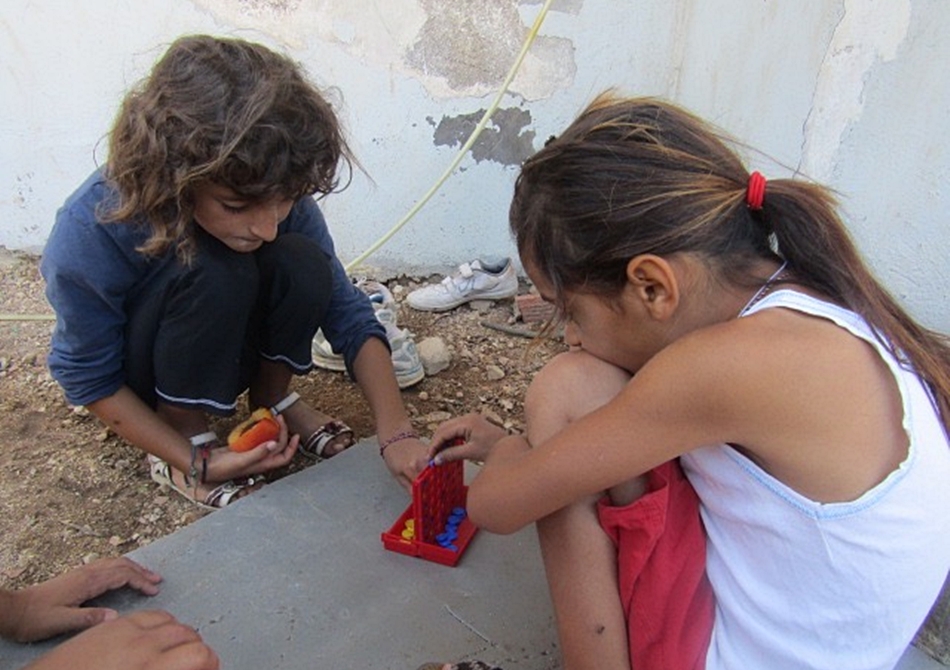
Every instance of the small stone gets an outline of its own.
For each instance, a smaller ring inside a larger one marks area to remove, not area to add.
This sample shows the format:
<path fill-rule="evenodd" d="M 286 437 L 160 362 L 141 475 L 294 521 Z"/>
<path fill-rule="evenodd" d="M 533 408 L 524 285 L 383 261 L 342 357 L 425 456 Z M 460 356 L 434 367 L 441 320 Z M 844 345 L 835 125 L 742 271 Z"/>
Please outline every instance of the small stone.
<path fill-rule="evenodd" d="M 436 337 L 427 337 L 417 344 L 417 350 L 427 376 L 433 376 L 448 368 L 451 362 L 451 355 L 447 346 L 442 338 Z"/>
<path fill-rule="evenodd" d="M 504 370 L 500 367 L 495 365 L 487 365 L 486 368 L 486 378 L 490 381 L 498 381 L 504 378 L 505 374 Z"/>
<path fill-rule="evenodd" d="M 471 308 L 480 314 L 484 314 L 488 313 L 491 309 L 493 305 L 493 301 L 487 300 L 472 300 L 469 304 Z"/>
<path fill-rule="evenodd" d="M 453 415 L 449 412 L 445 411 L 433 411 L 420 418 L 425 424 L 440 424 L 452 418 Z"/>

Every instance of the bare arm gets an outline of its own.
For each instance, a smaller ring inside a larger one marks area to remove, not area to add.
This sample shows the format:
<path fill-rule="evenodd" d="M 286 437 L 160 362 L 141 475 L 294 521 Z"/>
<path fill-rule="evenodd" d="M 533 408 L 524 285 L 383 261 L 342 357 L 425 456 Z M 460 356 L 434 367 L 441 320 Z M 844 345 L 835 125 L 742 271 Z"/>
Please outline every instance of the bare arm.
<path fill-rule="evenodd" d="M 412 426 L 405 408 L 393 369 L 391 356 L 385 345 L 375 337 L 370 337 L 362 346 L 354 362 L 354 373 L 357 383 L 367 400 L 375 419 L 378 440 L 382 443 L 398 434 L 412 432 Z M 411 489 L 412 481 L 426 465 L 426 445 L 417 439 L 404 439 L 393 443 L 385 450 L 384 459 L 393 476 L 407 489 Z"/>
<path fill-rule="evenodd" d="M 478 525 L 494 532 L 509 533 L 582 499 L 601 493 L 638 477 L 652 468 L 697 446 L 725 441 L 729 434 L 726 415 L 719 410 L 725 401 L 717 383 L 721 363 L 703 364 L 709 357 L 705 346 L 674 343 L 651 359 L 613 400 L 574 421 L 548 439 L 541 440 L 531 449 L 514 437 L 504 439 L 491 451 L 482 470 L 470 486 L 468 504 L 471 519 Z"/>
<path fill-rule="evenodd" d="M 468 508 L 474 523 L 496 532 L 511 532 L 577 500 L 614 487 L 688 451 L 706 445 L 733 444 L 767 472 L 812 500 L 823 502 L 853 500 L 883 479 L 906 454 L 906 436 L 902 433 L 900 399 L 893 378 L 872 348 L 832 323 L 786 310 L 777 309 L 701 329 L 674 341 L 647 362 L 619 395 L 605 406 L 581 418 L 531 450 L 503 448 L 504 440 L 493 450 L 469 491 Z"/>

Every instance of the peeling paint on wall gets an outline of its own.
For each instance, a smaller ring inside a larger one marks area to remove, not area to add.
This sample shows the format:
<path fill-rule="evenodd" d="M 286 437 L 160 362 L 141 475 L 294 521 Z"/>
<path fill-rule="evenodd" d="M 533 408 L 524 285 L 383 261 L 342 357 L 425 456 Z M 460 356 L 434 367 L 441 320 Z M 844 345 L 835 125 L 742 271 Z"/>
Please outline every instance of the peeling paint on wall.
<path fill-rule="evenodd" d="M 551 11 L 556 11 L 575 15 L 579 14 L 584 4 L 584 0 L 554 0 L 551 5 Z M 545 0 L 520 0 L 520 4 L 525 6 L 536 5 L 542 5 Z"/>
<path fill-rule="evenodd" d="M 22 209 L 26 209 L 29 205 L 32 198 L 33 192 L 32 182 L 34 177 L 34 173 L 28 172 L 24 174 L 18 174 L 15 179 L 14 192 L 12 203 L 16 206 Z"/>
<path fill-rule="evenodd" d="M 478 3 L 446 3 L 441 0 L 422 0 L 422 5 L 428 16 L 416 42 L 406 53 L 406 63 L 427 75 L 444 77 L 451 88 L 464 90 L 479 84 L 493 89 L 502 82 L 518 53 L 526 31 L 515 6 L 510 0 L 482 0 Z"/>
<path fill-rule="evenodd" d="M 529 29 L 518 12 L 518 5 L 532 2 L 505 0 L 483 0 L 479 3 L 458 3 L 452 0 L 420 0 L 428 18 L 405 56 L 405 64 L 429 79 L 443 79 L 451 94 L 481 95 L 498 88 L 503 82 L 528 35 Z M 547 97 L 571 85 L 576 69 L 573 46 L 568 39 L 538 35 L 512 86 L 512 90 L 531 100 Z M 566 11 L 577 12 L 583 4 L 582 0 L 554 4 L 566 5 Z"/>
<path fill-rule="evenodd" d="M 831 181 L 837 150 L 848 127 L 860 118 L 864 102 L 864 86 L 871 69 L 879 63 L 894 59 L 908 32 L 911 16 L 911 0 L 894 0 L 884 3 L 873 0 L 844 0 L 843 13 L 828 46 L 816 83 L 811 110 L 804 125 L 804 141 L 799 169 L 807 176 L 821 182 Z"/>
<path fill-rule="evenodd" d="M 237 0 L 237 4 L 241 9 L 242 13 L 252 16 L 258 16 L 262 14 L 269 14 L 284 15 L 293 13 L 300 7 L 300 0 Z"/>
<path fill-rule="evenodd" d="M 519 166 L 534 153 L 535 130 L 525 130 L 532 122 L 530 111 L 517 108 L 497 109 L 488 124 L 476 140 L 471 149 L 471 153 L 476 162 L 486 160 L 493 161 L 506 166 Z M 435 127 L 433 143 L 437 146 L 461 146 L 466 142 L 485 112 L 481 109 L 479 112 L 451 117 L 443 117 L 437 126 L 432 118 L 427 120 Z"/>
<path fill-rule="evenodd" d="M 523 6 L 539 4 L 538 0 L 483 0 L 463 3 L 455 0 L 307 0 L 193 0 L 195 4 L 225 23 L 234 23 L 243 28 L 256 30 L 294 48 L 303 48 L 315 39 L 335 45 L 360 62 L 419 80 L 433 97 L 484 96 L 495 92 L 512 66 L 534 19 L 527 20 L 520 15 Z M 576 71 L 573 44 L 567 39 L 539 33 L 510 91 L 529 100 L 543 99 L 570 86 Z M 559 0 L 551 5 L 551 12 L 579 13 L 584 0 Z"/>

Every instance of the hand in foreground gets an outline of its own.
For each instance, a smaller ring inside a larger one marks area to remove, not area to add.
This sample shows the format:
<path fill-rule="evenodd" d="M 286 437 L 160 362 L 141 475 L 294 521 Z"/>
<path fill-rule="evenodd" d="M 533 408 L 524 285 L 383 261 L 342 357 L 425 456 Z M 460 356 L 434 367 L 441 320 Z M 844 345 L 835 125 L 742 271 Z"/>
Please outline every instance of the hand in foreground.
<path fill-rule="evenodd" d="M 74 670 L 218 670 L 221 664 L 214 651 L 203 642 L 195 630 L 178 622 L 171 614 L 161 611 L 139 611 L 99 625 L 65 642 L 27 666 L 23 670 L 60 670 L 65 667 Z"/>
<path fill-rule="evenodd" d="M 383 456 L 385 462 L 391 473 L 402 486 L 411 493 L 413 481 L 422 471 L 428 463 L 428 446 L 420 440 L 410 438 L 395 442 L 386 447 Z"/>
<path fill-rule="evenodd" d="M 490 422 L 482 415 L 473 413 L 451 419 L 441 424 L 433 434 L 427 456 L 437 464 L 463 459 L 483 461 L 496 443 L 508 434 L 505 430 Z M 463 444 L 452 446 L 445 446 L 457 439 L 465 440 Z"/>
<path fill-rule="evenodd" d="M 161 576 L 124 557 L 96 561 L 39 584 L 6 595 L 10 606 L 0 609 L 0 635 L 18 642 L 36 641 L 66 632 L 88 628 L 119 617 L 115 610 L 105 608 L 79 607 L 83 603 L 109 591 L 128 586 L 147 595 L 157 595 Z"/>

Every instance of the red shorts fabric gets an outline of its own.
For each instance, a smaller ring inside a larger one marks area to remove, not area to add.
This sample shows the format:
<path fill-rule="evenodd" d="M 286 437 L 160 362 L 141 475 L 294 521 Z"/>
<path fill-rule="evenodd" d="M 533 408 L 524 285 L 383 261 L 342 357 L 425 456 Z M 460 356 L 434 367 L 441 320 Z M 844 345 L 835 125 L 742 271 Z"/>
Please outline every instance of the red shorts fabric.
<path fill-rule="evenodd" d="M 705 573 L 706 553 L 706 538 L 700 517 L 698 497 L 682 471 L 678 459 L 666 463 L 647 473 L 648 485 L 647 493 L 626 507 L 613 507 L 605 497 L 597 506 L 601 525 L 617 547 L 620 593 L 627 621 L 631 663 L 635 670 L 703 670 L 714 618 L 714 597 Z"/>

